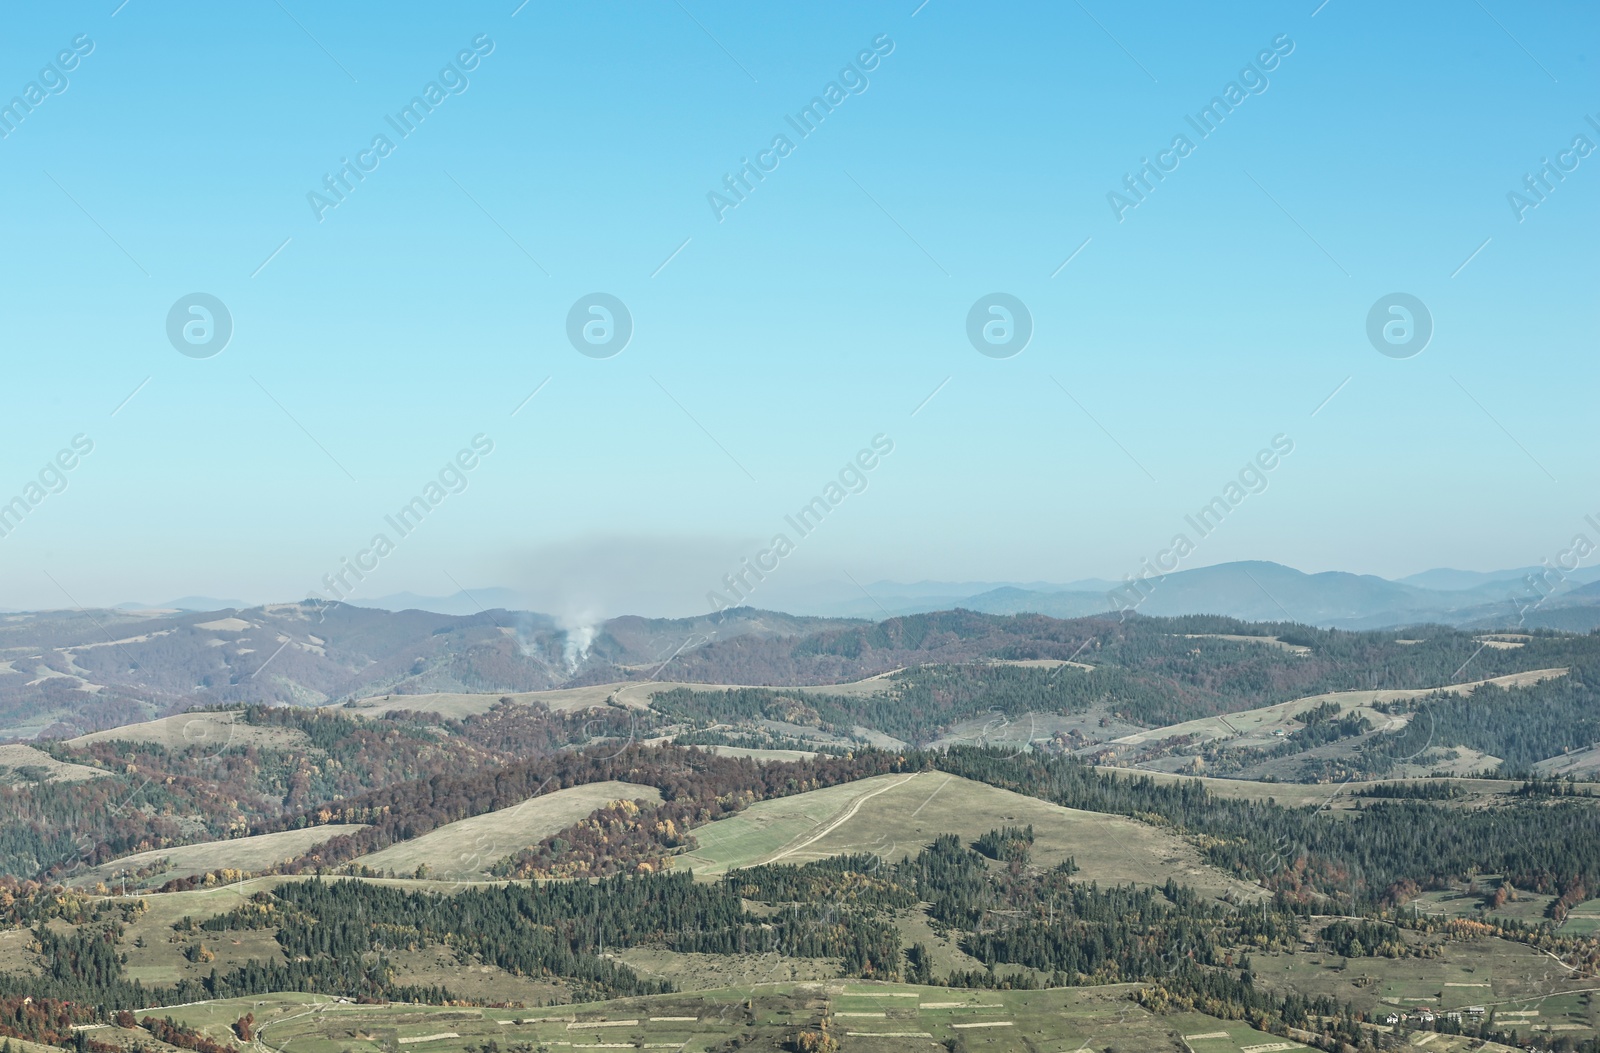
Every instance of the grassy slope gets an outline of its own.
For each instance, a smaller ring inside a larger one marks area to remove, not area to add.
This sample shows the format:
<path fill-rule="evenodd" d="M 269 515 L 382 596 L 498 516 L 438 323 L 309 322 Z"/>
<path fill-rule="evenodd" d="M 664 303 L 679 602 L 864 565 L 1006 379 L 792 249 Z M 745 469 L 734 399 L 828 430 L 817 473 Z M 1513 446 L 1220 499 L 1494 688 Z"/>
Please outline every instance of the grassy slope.
<path fill-rule="evenodd" d="M 564 789 L 534 797 L 508 808 L 451 823 L 409 841 L 398 843 L 356 861 L 379 871 L 409 876 L 421 865 L 429 867 L 432 877 L 471 880 L 486 877 L 488 868 L 497 861 L 568 826 L 613 801 L 623 799 L 660 802 L 660 792 L 654 788 L 625 782 L 609 781 Z"/>
<path fill-rule="evenodd" d="M 59 761 L 43 751 L 21 743 L 11 743 L 0 746 L 0 778 L 15 785 L 20 784 L 25 780 L 17 774 L 16 769 L 27 768 L 43 769 L 45 781 L 52 782 L 78 781 L 106 776 L 108 772 L 100 768 L 75 763 Z"/>
<path fill-rule="evenodd" d="M 1200 862 L 1192 846 L 1172 834 L 1128 818 L 1070 809 L 940 772 L 926 772 L 912 776 L 890 775 L 755 804 L 739 814 L 697 829 L 698 851 L 676 859 L 678 867 L 693 867 L 697 875 L 714 876 L 734 867 L 769 861 L 797 863 L 849 852 L 873 852 L 893 861 L 918 851 L 941 833 L 952 832 L 969 841 L 1000 825 L 1034 825 L 1033 861 L 1049 867 L 1069 856 L 1076 860 L 1083 880 L 1161 884 L 1171 877 L 1217 896 L 1230 889 L 1249 898 L 1261 892 Z"/>
<path fill-rule="evenodd" d="M 122 876 L 117 872 L 145 867 L 164 859 L 170 863 L 170 867 L 144 880 L 141 885 L 130 878 L 128 886 L 130 890 L 140 887 L 156 887 L 174 878 L 199 875 L 221 868 L 258 871 L 303 854 L 314 846 L 339 835 L 353 833 L 364 828 L 361 824 L 333 824 L 226 840 L 211 841 L 135 854 L 117 859 L 74 876 L 70 884 L 85 888 L 102 881 L 109 887 L 120 884 Z"/>
<path fill-rule="evenodd" d="M 1342 713 L 1360 712 L 1381 729 L 1394 719 L 1371 709 L 1372 703 L 1418 698 L 1438 691 L 1453 694 L 1464 694 L 1483 684 L 1490 683 L 1505 687 L 1525 686 L 1565 674 L 1569 671 L 1563 668 L 1530 671 L 1432 689 L 1330 692 L 1221 716 L 1204 718 L 1135 733 L 1116 740 L 1121 743 L 1142 744 L 1181 735 L 1193 735 L 1200 739 L 1240 739 L 1239 745 L 1266 745 L 1272 740 L 1272 730 L 1294 731 L 1301 726 L 1294 716 L 1326 702 L 1338 703 Z"/>
<path fill-rule="evenodd" d="M 354 715 L 377 717 L 389 712 L 408 710 L 435 713 L 448 717 L 459 718 L 488 711 L 503 697 L 519 704 L 538 704 L 559 712 L 579 711 L 604 706 L 610 701 L 632 708 L 647 708 L 653 694 L 681 688 L 703 691 L 714 691 L 740 685 L 649 681 L 623 681 L 580 687 L 528 692 L 401 694 L 378 695 L 360 699 L 353 706 L 341 707 L 342 711 Z M 841 684 L 767 688 L 773 690 L 858 696 L 892 692 L 893 686 L 886 673 L 860 680 Z"/>
<path fill-rule="evenodd" d="M 292 728 L 252 725 L 240 719 L 241 714 L 236 711 L 218 712 L 190 712 L 93 733 L 66 740 L 68 746 L 79 747 L 98 742 L 117 741 L 152 743 L 175 749 L 203 747 L 215 754 L 226 748 L 252 745 L 282 748 L 307 747 L 308 740 L 304 733 Z"/>

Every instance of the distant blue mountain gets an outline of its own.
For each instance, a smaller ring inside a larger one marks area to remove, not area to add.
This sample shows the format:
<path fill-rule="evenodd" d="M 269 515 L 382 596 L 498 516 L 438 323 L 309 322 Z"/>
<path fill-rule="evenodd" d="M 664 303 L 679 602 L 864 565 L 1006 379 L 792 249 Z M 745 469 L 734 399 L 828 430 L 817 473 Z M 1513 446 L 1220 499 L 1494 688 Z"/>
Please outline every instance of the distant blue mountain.
<path fill-rule="evenodd" d="M 1525 576 L 1542 568 L 1481 572 L 1440 569 L 1394 581 L 1371 575 L 1331 572 L 1311 574 L 1268 561 L 1242 561 L 1178 571 L 1145 581 L 1136 592 L 1116 583 L 1093 579 L 1064 585 L 1040 584 L 991 584 L 963 596 L 957 583 L 873 583 L 870 599 L 846 590 L 832 602 L 788 605 L 794 612 L 880 617 L 961 607 L 990 614 L 1034 613 L 1063 618 L 1087 616 L 1130 608 L 1144 615 L 1218 614 L 1254 621 L 1287 621 L 1349 629 L 1394 627 L 1432 622 L 1471 627 L 1548 627 L 1581 632 L 1600 624 L 1600 568 L 1587 568 L 1568 574 L 1547 597 L 1530 589 Z"/>
<path fill-rule="evenodd" d="M 466 590 L 447 596 L 427 596 L 409 592 L 403 592 L 375 598 L 353 597 L 350 602 L 358 606 L 394 611 L 417 610 L 456 616 L 474 615 L 492 609 L 521 610 L 528 609 L 526 601 L 516 590 L 500 587 L 486 587 Z"/>

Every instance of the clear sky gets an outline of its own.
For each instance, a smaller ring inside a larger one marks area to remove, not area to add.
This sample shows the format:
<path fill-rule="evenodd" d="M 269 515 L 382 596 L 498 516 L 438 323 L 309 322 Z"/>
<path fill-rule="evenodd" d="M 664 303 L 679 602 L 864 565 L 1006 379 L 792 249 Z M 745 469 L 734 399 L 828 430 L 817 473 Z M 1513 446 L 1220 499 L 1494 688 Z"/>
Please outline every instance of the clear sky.
<path fill-rule="evenodd" d="M 96 1 L 10 9 L 0 59 L 0 161 L 4 400 L 0 436 L 0 524 L 0 606 L 29 609 L 208 594 L 254 600 L 303 598 L 352 559 L 369 568 L 354 597 L 504 585 L 594 608 L 696 613 L 723 575 L 785 535 L 762 605 L 814 581 L 1120 578 L 1154 555 L 1279 435 L 1293 444 L 1182 565 L 1250 558 L 1387 575 L 1532 564 L 1563 549 L 1600 505 L 1594 410 L 1600 119 L 1600 11 L 1583 2 L 1063 3 L 983 5 L 940 0 L 780 6 L 668 0 L 623 4 Z M 843 495 L 805 537 L 785 521 L 844 472 Z M 623 320 L 586 311 L 593 292 L 623 304 L 632 332 L 620 352 L 603 343 Z M 1006 357 L 1021 320 L 978 303 L 996 292 L 1032 318 L 1028 345 Z M 417 496 L 428 511 L 403 534 L 386 519 Z"/>

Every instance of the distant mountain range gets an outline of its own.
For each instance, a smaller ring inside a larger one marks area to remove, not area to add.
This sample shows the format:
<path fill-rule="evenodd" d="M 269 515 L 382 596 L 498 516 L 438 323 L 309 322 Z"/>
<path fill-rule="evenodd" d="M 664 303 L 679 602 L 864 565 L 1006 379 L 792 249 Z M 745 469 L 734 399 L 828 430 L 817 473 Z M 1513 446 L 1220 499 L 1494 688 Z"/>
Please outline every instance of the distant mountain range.
<path fill-rule="evenodd" d="M 205 704 L 249 702 L 316 704 L 379 693 L 518 692 L 651 678 L 750 684 L 825 683 L 880 672 L 903 656 L 869 635 L 905 633 L 902 619 L 960 608 L 982 634 L 996 631 L 982 616 L 1038 615 L 1065 620 L 1128 611 L 1140 616 L 1220 615 L 1249 622 L 1295 622 L 1336 629 L 1384 629 L 1436 624 L 1477 631 L 1547 629 L 1585 633 L 1600 628 L 1600 569 L 1588 568 L 1544 581 L 1539 567 L 1488 573 L 1438 569 L 1398 581 L 1340 572 L 1308 574 L 1271 562 L 1237 562 L 1177 572 L 1130 587 L 1108 583 L 876 582 L 862 593 L 816 591 L 798 614 L 743 608 L 673 620 L 623 616 L 578 626 L 522 609 L 513 591 L 488 587 L 439 598 L 405 594 L 323 609 L 309 602 L 246 606 L 193 596 L 157 608 L 7 613 L 0 620 L 0 739 L 77 734 Z M 971 648 L 953 643 L 918 660 L 957 660 Z"/>
<path fill-rule="evenodd" d="M 1246 620 L 1295 621 L 1331 628 L 1366 629 L 1432 623 L 1471 628 L 1547 628 L 1585 632 L 1600 626 L 1600 567 L 1579 568 L 1558 578 L 1539 566 L 1484 572 L 1440 568 L 1395 580 L 1341 572 L 1306 573 L 1269 561 L 1246 561 L 1182 570 L 1137 585 L 1092 578 L 1061 584 L 1042 582 L 874 582 L 863 589 L 852 583 L 815 586 L 767 601 L 798 616 L 871 619 L 960 608 L 994 614 L 1036 613 L 1065 619 L 1131 609 L 1147 615 L 1219 614 Z M 407 593 L 357 600 L 360 606 L 392 611 L 414 610 L 465 617 L 493 610 L 520 610 L 530 606 L 518 591 L 488 586 L 439 597 Z M 206 597 L 184 597 L 158 606 L 163 609 L 207 611 L 245 608 L 245 603 Z"/>
<path fill-rule="evenodd" d="M 201 705 L 253 702 L 308 705 L 385 693 L 512 693 L 655 676 L 673 660 L 710 642 L 791 639 L 862 624 L 855 620 L 798 617 L 742 607 L 716 616 L 666 620 L 628 616 L 568 629 L 546 615 L 496 609 L 458 616 L 411 609 L 397 612 L 339 604 L 322 607 L 304 602 L 196 612 L 161 609 L 10 613 L 0 620 L 0 738 L 60 737 L 121 725 Z"/>
<path fill-rule="evenodd" d="M 1179 571 L 1132 585 L 1092 579 L 1063 585 L 1002 583 L 876 582 L 861 589 L 838 590 L 836 598 L 790 608 L 810 614 L 877 618 L 955 608 L 998 614 L 1035 613 L 1068 619 L 1130 609 L 1151 616 L 1217 614 L 1248 620 L 1302 622 L 1328 628 L 1369 629 L 1432 623 L 1471 628 L 1548 628 L 1585 632 L 1600 625 L 1600 567 L 1583 568 L 1558 577 L 1537 566 L 1482 573 L 1439 568 L 1398 580 L 1339 572 L 1309 574 L 1272 562 L 1247 561 Z"/>

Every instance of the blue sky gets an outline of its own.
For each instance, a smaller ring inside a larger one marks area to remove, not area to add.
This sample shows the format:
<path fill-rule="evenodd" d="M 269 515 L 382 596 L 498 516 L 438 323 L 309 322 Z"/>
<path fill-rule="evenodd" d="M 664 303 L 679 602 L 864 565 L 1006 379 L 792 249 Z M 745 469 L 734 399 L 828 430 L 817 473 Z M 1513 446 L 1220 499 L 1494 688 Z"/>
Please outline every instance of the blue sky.
<path fill-rule="evenodd" d="M 1533 564 L 1561 550 L 1600 504 L 1592 412 L 1599 159 L 1570 153 L 1577 136 L 1600 145 L 1597 10 L 1581 3 L 1370 3 L 1193 5 L 861 3 L 825 10 L 708 3 L 398 5 L 109 1 L 13 11 L 0 46 L 0 101 L 47 80 L 56 87 L 0 143 L 7 235 L 0 250 L 7 411 L 0 418 L 0 501 L 21 494 L 28 508 L 0 541 L 0 607 L 51 607 L 200 595 L 300 599 L 352 558 L 477 435 L 494 447 L 360 583 L 359 597 L 504 584 L 574 612 L 688 613 L 879 434 L 895 444 L 817 530 L 796 542 L 753 602 L 774 607 L 818 581 L 1055 580 L 1131 574 L 1278 434 L 1295 446 L 1184 565 L 1248 558 L 1381 574 Z M 1431 342 L 1412 358 L 1381 355 L 1365 334 L 1369 308 L 1394 291 L 1419 297 L 1434 321 Z M 631 342 L 611 358 L 579 354 L 565 331 L 574 301 L 596 291 L 619 297 L 633 319 Z M 1031 343 L 1007 359 L 978 353 L 965 332 L 969 308 L 995 291 L 1018 297 L 1033 319 Z M 230 343 L 211 358 L 181 355 L 167 335 L 168 310 L 195 291 L 219 298 L 233 319 Z M 1121 220 L 1107 195 L 1183 133 L 1194 148 Z M 877 41 L 876 65 L 807 137 L 786 123 Z M 717 210 L 707 196 L 783 133 L 793 147 L 736 208 Z M 380 134 L 393 146 L 336 207 L 317 210 L 307 196 Z M 1562 151 L 1577 166 L 1520 217 L 1506 196 Z M 1203 140 L 1185 120 L 1246 77 L 1257 87 Z M 26 487 L 79 434 L 94 446 L 36 503 Z M 455 88 L 404 138 L 386 121 L 433 82 Z M 1277 42 L 1281 52 L 1263 87 L 1246 68 Z M 45 67 L 86 45 L 62 87 Z"/>

